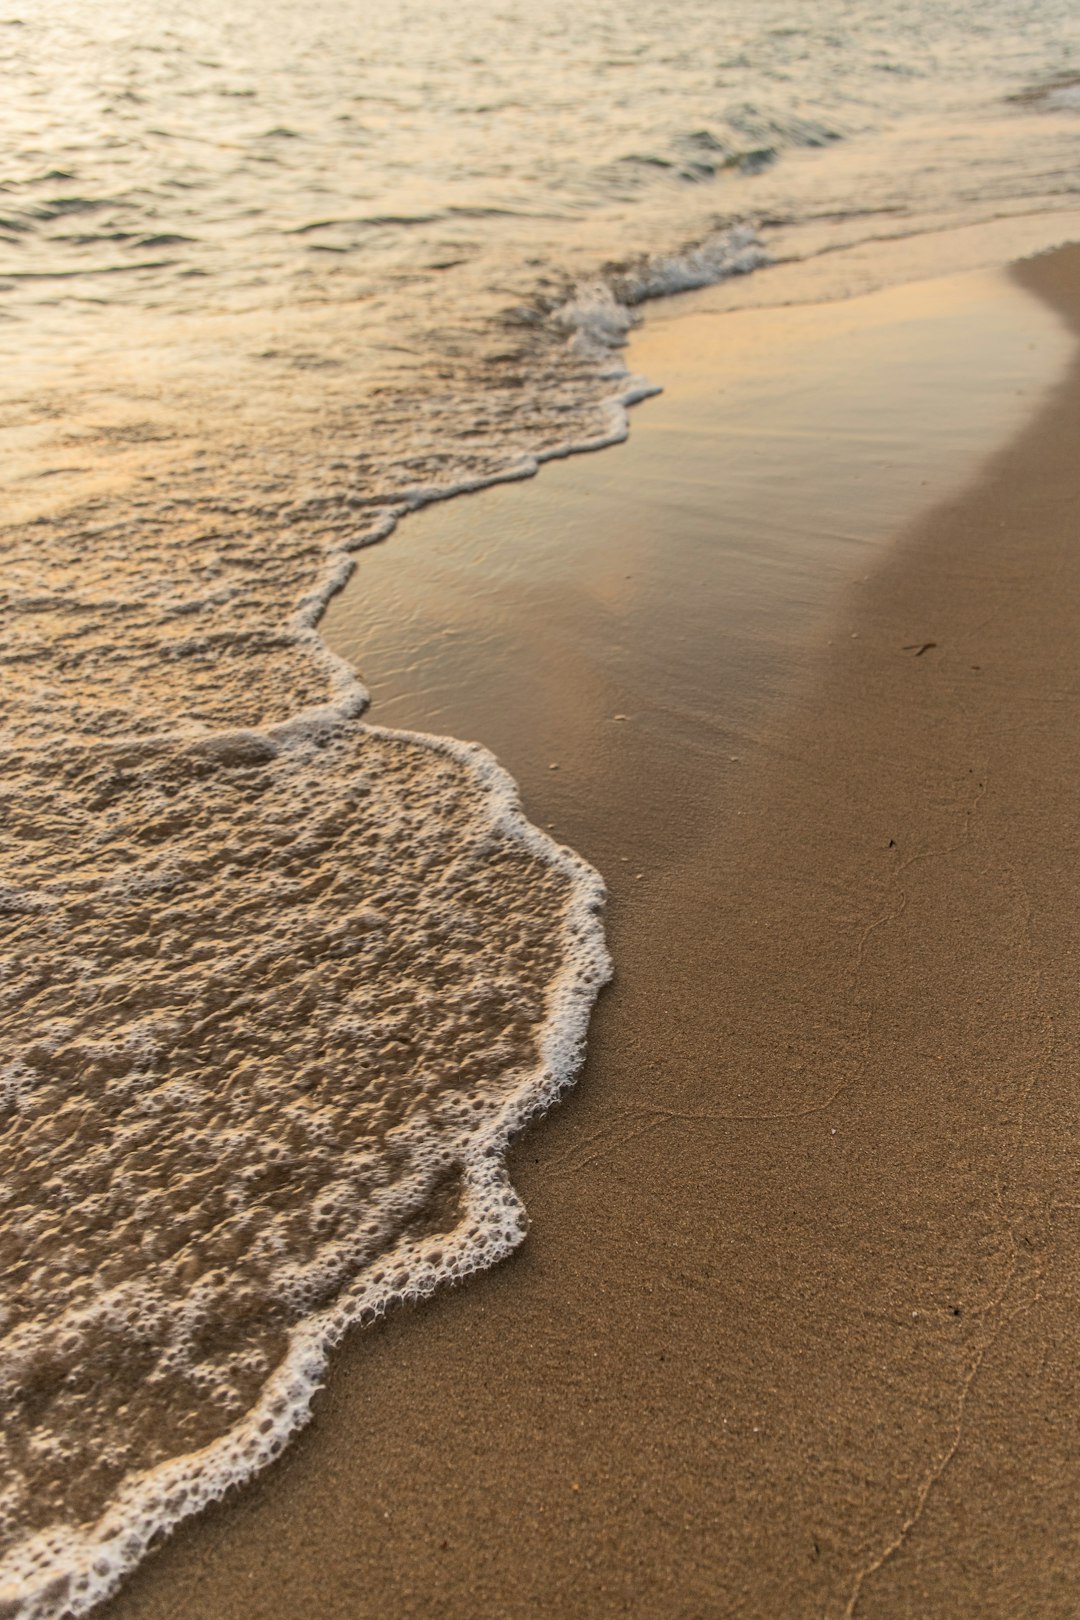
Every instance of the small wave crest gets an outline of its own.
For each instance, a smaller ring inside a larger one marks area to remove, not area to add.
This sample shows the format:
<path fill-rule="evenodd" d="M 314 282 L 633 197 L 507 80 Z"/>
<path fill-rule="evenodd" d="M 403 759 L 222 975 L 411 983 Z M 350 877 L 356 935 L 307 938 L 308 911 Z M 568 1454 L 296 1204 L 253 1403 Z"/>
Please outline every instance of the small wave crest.
<path fill-rule="evenodd" d="M 552 323 L 567 334 L 571 348 L 586 359 L 603 363 L 625 344 L 635 320 L 634 307 L 646 301 L 711 285 L 732 275 L 747 274 L 767 263 L 767 256 L 751 225 L 745 224 L 720 229 L 701 242 L 689 244 L 673 252 L 645 255 L 621 265 L 608 266 L 602 278 L 576 286 L 570 296 L 553 311 Z M 639 379 L 622 397 L 627 404 L 654 390 Z"/>

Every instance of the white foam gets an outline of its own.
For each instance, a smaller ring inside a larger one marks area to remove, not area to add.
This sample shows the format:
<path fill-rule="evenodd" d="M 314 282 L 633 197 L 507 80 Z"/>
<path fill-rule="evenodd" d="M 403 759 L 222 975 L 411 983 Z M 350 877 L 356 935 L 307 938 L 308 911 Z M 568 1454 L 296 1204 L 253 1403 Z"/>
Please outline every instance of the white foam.
<path fill-rule="evenodd" d="M 106 1596 L 158 1535 L 273 1460 L 293 1432 L 306 1420 L 331 1347 L 351 1325 L 371 1322 L 401 1300 L 416 1300 L 502 1258 L 521 1242 L 527 1225 L 524 1209 L 507 1176 L 504 1160 L 507 1143 L 531 1116 L 549 1107 L 580 1066 L 591 1005 L 611 969 L 599 918 L 604 890 L 594 870 L 523 818 L 515 785 L 490 754 L 477 745 L 369 726 L 363 731 L 388 743 L 426 749 L 468 769 L 482 787 L 483 818 L 476 835 L 510 839 L 568 877 L 572 895 L 563 918 L 563 963 L 546 991 L 547 1016 L 537 1065 L 519 1080 L 495 1110 L 478 1115 L 465 1106 L 447 1106 L 425 1147 L 410 1126 L 412 1183 L 393 1187 L 389 1199 L 400 1206 L 424 1183 L 424 1172 L 452 1161 L 462 1169 L 463 1210 L 452 1234 L 401 1240 L 342 1292 L 334 1304 L 303 1319 L 290 1330 L 288 1350 L 252 1408 L 220 1438 L 192 1455 L 177 1457 L 129 1479 L 95 1525 L 50 1527 L 15 1549 L 2 1570 L 0 1601 L 17 1620 L 52 1620 L 61 1614 L 82 1615 Z M 119 1331 L 153 1311 L 152 1296 L 134 1284 L 97 1296 L 89 1312 L 95 1321 L 111 1319 Z M 7 1373 L 38 1351 L 33 1334 L 8 1336 L 5 1359 Z M 254 748 L 257 740 L 247 734 L 220 740 L 229 750 Z M 85 1311 L 66 1317 L 68 1334 L 87 1326 Z M 135 1046 L 153 1044 L 146 1030 L 130 1032 Z M 314 734 L 311 725 L 293 731 L 292 742 Z M 13 1072 L 5 1077 L 16 1091 L 23 1077 Z M 198 1312 L 198 1298 L 190 1295 L 186 1309 Z"/>
<path fill-rule="evenodd" d="M 752 225 L 745 224 L 718 231 L 701 242 L 690 244 L 674 252 L 649 256 L 619 272 L 614 280 L 619 299 L 629 305 L 711 285 L 732 275 L 744 275 L 764 266 L 769 261 Z"/>
<path fill-rule="evenodd" d="M 588 357 L 603 356 L 607 351 L 625 345 L 633 320 L 631 313 L 625 302 L 619 302 L 610 284 L 599 280 L 577 288 L 569 299 L 556 310 L 554 317 L 555 324 L 568 333 L 571 349 Z"/>

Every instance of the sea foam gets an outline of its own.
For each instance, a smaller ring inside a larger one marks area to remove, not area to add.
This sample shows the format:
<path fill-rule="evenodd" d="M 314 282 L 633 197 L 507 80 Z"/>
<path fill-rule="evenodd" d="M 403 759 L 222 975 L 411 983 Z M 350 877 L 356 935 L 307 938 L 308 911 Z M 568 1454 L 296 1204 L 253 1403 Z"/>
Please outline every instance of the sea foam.
<path fill-rule="evenodd" d="M 6 1279 L 0 1384 L 6 1414 L 0 1523 L 6 1544 L 0 1600 L 20 1618 L 83 1612 L 108 1591 L 158 1533 L 267 1462 L 306 1415 L 330 1345 L 345 1329 L 502 1257 L 522 1239 L 527 1221 L 502 1162 L 508 1137 L 567 1084 L 580 1061 L 589 1009 L 610 968 L 598 917 L 604 889 L 596 873 L 523 819 L 511 779 L 478 747 L 346 721 L 271 738 L 253 733 L 72 751 L 59 773 L 54 756 L 21 766 L 19 801 L 8 805 L 11 840 L 56 836 L 52 856 L 40 860 L 33 897 L 10 895 L 2 1008 L 11 1058 L 3 1075 L 2 1265 Z"/>

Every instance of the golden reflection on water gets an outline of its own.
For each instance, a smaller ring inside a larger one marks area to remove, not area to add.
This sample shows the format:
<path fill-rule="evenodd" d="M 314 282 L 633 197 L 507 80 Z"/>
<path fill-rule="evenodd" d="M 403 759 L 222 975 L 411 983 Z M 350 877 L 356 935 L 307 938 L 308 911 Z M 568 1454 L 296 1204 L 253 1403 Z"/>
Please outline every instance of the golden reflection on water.
<path fill-rule="evenodd" d="M 360 554 L 354 579 L 328 609 L 322 628 L 331 645 L 355 663 L 373 694 L 375 719 L 484 738 L 522 784 L 533 811 L 573 843 L 589 818 L 572 800 L 622 792 L 639 808 L 650 795 L 638 781 L 617 712 L 643 718 L 676 758 L 680 747 L 735 753 L 778 685 L 791 676 L 845 585 L 873 568 L 878 549 L 918 514 L 960 486 L 984 456 L 1009 437 L 1061 372 L 1070 350 L 1057 317 L 997 272 L 979 272 L 840 303 L 693 316 L 693 297 L 669 317 L 649 318 L 630 344 L 630 365 L 666 383 L 666 393 L 635 408 L 627 445 L 544 467 L 533 482 L 495 488 L 411 515 L 386 544 Z M 653 810 L 662 818 L 662 785 L 657 782 Z"/>

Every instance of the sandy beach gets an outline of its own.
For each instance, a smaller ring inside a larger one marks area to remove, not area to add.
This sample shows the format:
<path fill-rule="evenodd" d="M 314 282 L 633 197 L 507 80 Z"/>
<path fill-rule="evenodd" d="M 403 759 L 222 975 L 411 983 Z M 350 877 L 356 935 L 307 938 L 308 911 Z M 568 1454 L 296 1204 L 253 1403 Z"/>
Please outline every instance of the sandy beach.
<path fill-rule="evenodd" d="M 561 1106 L 522 1138 L 511 1165 L 533 1226 L 510 1262 L 343 1345 L 309 1426 L 275 1467 L 176 1534 L 100 1612 L 111 1620 L 296 1620 L 297 1616 L 544 1617 L 1063 1616 L 1076 1612 L 1078 1442 L 1074 1049 L 1078 1046 L 1075 697 L 1080 681 L 1078 511 L 1080 253 L 1071 248 L 1003 272 L 979 272 L 838 304 L 673 318 L 645 325 L 631 361 L 670 389 L 640 410 L 627 446 L 546 468 L 538 479 L 426 510 L 368 555 L 326 619 L 328 640 L 360 665 L 379 722 L 483 739 L 520 782 L 526 809 L 604 873 L 616 977 L 594 1015 L 586 1073 Z"/>

